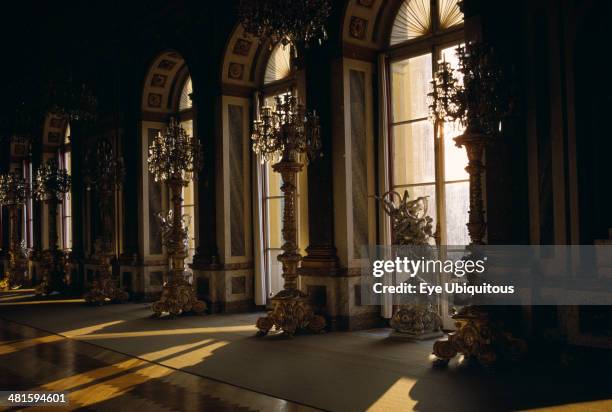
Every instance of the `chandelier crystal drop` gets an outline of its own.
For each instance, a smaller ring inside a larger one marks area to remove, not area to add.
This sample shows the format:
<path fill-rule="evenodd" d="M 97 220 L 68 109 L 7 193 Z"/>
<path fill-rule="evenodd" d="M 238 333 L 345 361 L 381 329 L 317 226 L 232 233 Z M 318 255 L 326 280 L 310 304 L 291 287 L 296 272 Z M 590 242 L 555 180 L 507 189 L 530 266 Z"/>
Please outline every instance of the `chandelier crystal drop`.
<path fill-rule="evenodd" d="M 307 46 L 311 43 L 316 42 L 320 44 L 327 39 L 327 33 L 324 24 L 330 13 L 331 8 L 329 0 L 241 0 L 238 11 L 239 19 L 246 32 L 263 40 L 270 40 L 272 44 L 280 43 L 284 45 L 291 44 L 295 45 L 300 44 Z"/>
<path fill-rule="evenodd" d="M 158 132 L 149 148 L 148 164 L 149 170 L 153 175 L 156 182 L 162 182 L 179 181 L 186 186 L 195 176 L 202 166 L 202 152 L 201 145 L 196 137 L 188 136 L 185 130 L 178 122 L 175 118 L 171 118 L 170 122 L 164 133 Z"/>
<path fill-rule="evenodd" d="M 304 106 L 298 103 L 297 98 L 289 93 L 275 97 L 275 108 L 266 107 L 262 108 L 259 119 L 255 120 L 251 138 L 253 142 L 253 149 L 255 153 L 261 156 L 262 163 L 266 161 L 272 163 L 278 162 L 285 152 L 292 158 L 303 154 L 308 162 L 321 155 L 321 145 L 319 119 L 315 112 L 306 112 Z"/>

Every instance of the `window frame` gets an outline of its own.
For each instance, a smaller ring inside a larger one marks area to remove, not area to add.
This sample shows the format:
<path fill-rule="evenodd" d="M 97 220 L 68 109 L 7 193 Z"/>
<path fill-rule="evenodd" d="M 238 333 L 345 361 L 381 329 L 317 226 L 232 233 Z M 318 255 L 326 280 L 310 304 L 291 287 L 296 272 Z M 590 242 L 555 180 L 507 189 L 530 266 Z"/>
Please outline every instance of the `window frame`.
<path fill-rule="evenodd" d="M 432 73 L 436 71 L 438 62 L 444 49 L 455 46 L 465 42 L 464 22 L 443 30 L 439 30 L 438 0 L 431 0 L 431 7 L 432 31 L 425 35 L 388 47 L 385 61 L 387 100 L 386 117 L 387 131 L 388 161 L 386 166 L 389 174 L 388 181 L 390 190 L 407 189 L 411 187 L 428 185 L 432 183 L 406 184 L 398 185 L 394 184 L 394 132 L 396 126 L 413 123 L 427 119 L 423 118 L 394 122 L 393 115 L 393 93 L 391 68 L 394 63 L 427 54 L 431 54 Z M 469 178 L 445 181 L 445 160 L 444 145 L 441 140 L 440 123 L 436 121 L 433 132 L 434 144 L 434 183 L 436 198 L 436 225 L 434 234 L 437 243 L 442 245 L 446 244 L 446 230 L 447 226 L 446 215 L 446 184 L 464 182 L 469 182 Z"/>
<path fill-rule="evenodd" d="M 278 199 L 282 201 L 285 195 L 270 195 L 269 180 L 269 173 L 268 169 L 272 167 L 266 162 L 262 163 L 260 155 L 257 155 L 257 163 L 258 181 L 262 190 L 260 199 L 263 242 L 262 248 L 263 256 L 263 265 L 266 275 L 266 295 L 268 298 L 273 295 L 271 282 L 272 264 L 269 258 L 270 251 L 282 251 L 282 231 L 281 234 L 281 247 L 270 247 L 271 238 L 270 231 L 269 200 L 274 199 Z M 290 76 L 270 83 L 263 86 L 258 94 L 258 112 L 264 107 L 266 99 L 273 98 L 278 95 L 290 92 L 295 95 L 297 92 L 297 83 L 293 73 Z M 298 175 L 297 184 L 296 203 L 297 207 L 296 214 L 296 234 L 299 247 L 300 231 L 300 215 L 301 217 L 300 197 L 301 187 Z M 282 215 L 281 217 L 281 232 L 282 230 Z"/>
<path fill-rule="evenodd" d="M 197 223 L 198 219 L 197 212 L 197 197 L 198 193 L 197 180 L 195 177 L 190 182 L 193 186 L 193 204 L 185 204 L 185 192 L 189 186 L 182 188 L 181 195 L 183 197 L 182 214 L 185 214 L 185 207 L 191 207 L 193 212 L 190 216 L 192 217 L 190 224 L 193 229 L 193 238 L 189 239 L 193 241 L 193 248 L 189 248 L 187 256 L 185 260 L 185 270 L 191 270 L 189 266 L 193 261 L 193 257 L 197 254 L 198 240 L 198 234 Z M 180 77 L 177 84 L 181 86 L 177 88 L 179 90 L 176 101 L 176 118 L 181 128 L 185 122 L 191 121 L 192 130 L 191 135 L 196 136 L 195 106 L 192 98 L 190 107 L 180 109 L 180 99 L 188 81 L 192 81 L 192 93 L 194 93 L 193 88 L 193 81 L 190 73 L 187 72 L 184 76 Z M 170 205 L 171 200 L 170 197 L 168 200 Z M 170 196 L 169 190 L 167 195 Z"/>

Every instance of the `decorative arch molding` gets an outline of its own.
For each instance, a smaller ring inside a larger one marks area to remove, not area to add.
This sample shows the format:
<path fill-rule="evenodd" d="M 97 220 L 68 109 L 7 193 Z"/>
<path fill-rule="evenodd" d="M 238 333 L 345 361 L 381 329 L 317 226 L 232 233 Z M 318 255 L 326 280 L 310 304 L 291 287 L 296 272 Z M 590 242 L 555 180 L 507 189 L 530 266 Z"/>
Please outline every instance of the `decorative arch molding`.
<path fill-rule="evenodd" d="M 261 87 L 264 83 L 266 68 L 269 57 L 273 52 L 275 48 L 270 46 L 268 41 L 260 42 L 258 38 L 251 35 L 246 32 L 242 25 L 238 23 L 234 28 L 225 47 L 221 70 L 221 82 L 226 95 L 250 95 L 253 89 Z"/>
<path fill-rule="evenodd" d="M 45 116 L 43 127 L 43 132 L 42 136 L 43 140 L 43 147 L 57 147 L 61 145 L 64 141 L 64 137 L 68 126 L 68 122 L 66 118 L 60 116 L 52 113 L 50 113 Z"/>
<path fill-rule="evenodd" d="M 388 44 L 388 40 L 390 33 L 390 28 L 397 11 L 403 2 L 403 0 L 349 0 L 343 16 L 342 27 L 342 42 L 345 49 L 350 49 L 359 48 L 371 50 L 379 50 L 383 48 Z"/>
<path fill-rule="evenodd" d="M 141 106 L 142 112 L 165 113 L 176 111 L 174 106 L 177 101 L 177 93 L 180 97 L 180 88 L 185 78 L 189 75 L 187 66 L 182 55 L 175 51 L 166 51 L 157 55 L 150 65 L 144 82 Z"/>

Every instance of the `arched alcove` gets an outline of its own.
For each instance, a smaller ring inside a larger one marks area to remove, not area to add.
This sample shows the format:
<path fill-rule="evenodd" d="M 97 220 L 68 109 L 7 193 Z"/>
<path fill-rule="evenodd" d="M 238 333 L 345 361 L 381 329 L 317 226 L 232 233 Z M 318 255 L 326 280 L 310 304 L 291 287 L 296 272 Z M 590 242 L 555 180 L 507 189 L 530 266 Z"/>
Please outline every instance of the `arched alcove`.
<path fill-rule="evenodd" d="M 138 172 L 139 204 L 139 225 L 138 244 L 142 265 L 133 266 L 121 265 L 122 278 L 131 277 L 125 282 L 131 285 L 147 298 L 159 292 L 163 283 L 163 276 L 167 268 L 166 254 L 162 242 L 161 231 L 158 215 L 167 213 L 169 209 L 169 192 L 166 185 L 155 181 L 148 169 L 148 149 L 156 135 L 163 132 L 172 117 L 177 119 L 189 136 L 197 133 L 197 128 L 194 103 L 191 98 L 194 90 L 189 68 L 183 56 L 174 49 L 158 53 L 151 61 L 144 77 L 140 107 L 141 111 Z M 185 262 L 188 272 L 198 243 L 197 203 L 197 182 L 192 180 L 183 190 L 183 214 L 190 215 L 189 234 L 189 254 Z"/>

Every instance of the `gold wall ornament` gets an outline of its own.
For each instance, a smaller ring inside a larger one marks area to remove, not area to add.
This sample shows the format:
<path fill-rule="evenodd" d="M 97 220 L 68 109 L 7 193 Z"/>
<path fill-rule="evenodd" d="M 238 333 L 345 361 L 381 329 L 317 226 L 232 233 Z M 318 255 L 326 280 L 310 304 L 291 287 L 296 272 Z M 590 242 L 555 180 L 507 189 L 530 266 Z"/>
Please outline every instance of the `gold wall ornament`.
<path fill-rule="evenodd" d="M 65 169 L 61 169 L 58 164 L 56 159 L 49 159 L 37 169 L 35 178 L 34 195 L 36 200 L 46 203 L 48 207 L 48 230 L 49 244 L 48 249 L 43 252 L 43 272 L 41 284 L 36 287 L 36 294 L 48 294 L 54 292 L 59 292 L 65 289 L 66 285 L 64 269 L 64 253 L 58 247 L 57 213 L 59 204 L 63 202 L 64 195 L 69 192 L 71 184 L 71 178 Z"/>
<path fill-rule="evenodd" d="M 102 230 L 94 245 L 94 254 L 98 264 L 97 274 L 84 297 L 85 301 L 90 304 L 101 305 L 107 303 L 122 303 L 128 300 L 128 294 L 118 286 L 118 281 L 113 277 L 112 268 L 112 260 L 115 255 L 112 245 L 113 232 L 112 203 L 116 193 L 121 187 L 125 174 L 123 158 L 115 153 L 111 142 L 106 138 L 99 138 L 93 150 L 87 153 L 85 164 L 84 181 L 88 191 L 94 189 L 98 194 L 101 225 Z"/>
<path fill-rule="evenodd" d="M 306 329 L 317 332 L 323 331 L 325 327 L 325 319 L 321 316 L 315 315 L 307 295 L 298 289 L 298 279 L 297 270 L 302 257 L 298 251 L 296 216 L 297 175 L 304 166 L 299 160 L 300 156 L 304 156 L 306 161 L 312 161 L 321 154 L 320 127 L 316 113 L 307 113 L 302 105 L 298 104 L 296 97 L 289 93 L 282 96 L 275 96 L 275 108 L 264 107 L 260 116 L 254 123 L 252 138 L 254 152 L 262 157 L 262 161 L 275 162 L 272 167 L 274 171 L 281 174 L 282 182 L 281 189 L 284 201 L 282 229 L 283 243 L 282 247 L 283 253 L 277 256 L 282 265 L 284 284 L 283 290 L 271 298 L 272 309 L 267 316 L 258 319 L 257 326 L 260 335 L 266 335 L 273 327 L 292 337 L 297 331 Z"/>
<path fill-rule="evenodd" d="M 27 252 L 25 249 L 25 243 L 19 239 L 19 213 L 25 202 L 30 195 L 30 188 L 24 179 L 19 175 L 13 172 L 0 175 L 0 205 L 7 207 L 9 212 L 9 260 L 7 270 L 5 274 L 5 288 L 10 289 L 16 289 L 22 286 L 24 282 L 25 274 L 27 270 Z"/>
<path fill-rule="evenodd" d="M 382 205 L 385 212 L 391 220 L 392 240 L 393 245 L 402 246 L 414 246 L 418 248 L 420 258 L 424 254 L 434 253 L 431 248 L 435 243 L 433 235 L 432 219 L 428 214 L 428 197 L 419 197 L 413 200 L 409 200 L 409 194 L 406 189 L 402 195 L 395 191 L 388 191 L 378 198 Z M 390 325 L 395 331 L 391 336 L 412 339 L 429 339 L 442 336 L 441 328 L 442 322 L 439 314 L 432 304 L 430 298 L 418 296 L 409 304 L 402 304 L 397 308 L 390 321 Z M 420 278 L 412 278 L 408 281 L 418 281 Z"/>
<path fill-rule="evenodd" d="M 163 286 L 162 293 L 159 301 L 153 303 L 152 308 L 155 317 L 161 317 L 165 312 L 173 316 L 188 312 L 202 314 L 206 309 L 206 304 L 202 301 L 198 300 L 193 286 L 186 281 L 184 270 L 184 261 L 187 255 L 185 241 L 187 237 L 187 227 L 190 223 L 182 214 L 182 188 L 187 186 L 202 167 L 202 153 L 201 146 L 196 137 L 188 135 L 175 118 L 171 118 L 170 122 L 162 135 L 160 131 L 149 148 L 148 166 L 156 181 L 165 183 L 169 186 L 171 193 L 172 210 L 168 213 L 167 217 L 158 216 L 162 227 L 163 241 L 170 259 L 170 268 L 168 279 Z"/>
<path fill-rule="evenodd" d="M 430 95 L 430 114 L 436 129 L 444 122 L 459 121 L 465 128 L 464 133 L 454 139 L 457 147 L 465 147 L 469 163 L 465 169 L 469 175 L 470 186 L 469 219 L 467 225 L 472 245 L 485 245 L 486 227 L 482 181 L 485 170 L 484 156 L 487 145 L 500 134 L 503 122 L 512 114 L 514 104 L 511 88 L 492 47 L 483 43 L 470 42 L 463 46 L 458 46 L 456 50 L 460 66 L 455 70 L 445 61 L 440 62 L 432 83 L 433 89 Z M 465 306 L 452 316 L 458 329 L 434 344 L 433 351 L 440 361 L 445 364 L 460 352 L 468 359 L 475 359 L 487 367 L 502 358 L 514 360 L 523 355 L 527 349 L 525 342 L 512 336 L 494 316 L 489 308 L 481 306 Z M 477 258 L 477 252 L 472 248 L 472 254 L 468 259 Z"/>

